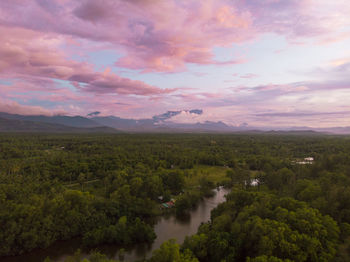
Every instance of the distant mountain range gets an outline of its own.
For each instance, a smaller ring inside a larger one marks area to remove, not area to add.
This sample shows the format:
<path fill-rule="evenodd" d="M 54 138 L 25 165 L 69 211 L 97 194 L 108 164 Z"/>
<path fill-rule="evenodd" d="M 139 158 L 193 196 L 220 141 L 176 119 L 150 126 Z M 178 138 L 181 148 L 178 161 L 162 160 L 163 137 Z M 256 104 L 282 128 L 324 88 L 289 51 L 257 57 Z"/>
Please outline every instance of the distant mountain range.
<path fill-rule="evenodd" d="M 193 110 L 177 111 L 169 111 L 163 114 L 157 115 L 147 119 L 130 119 L 111 116 L 99 116 L 99 112 L 93 112 L 86 117 L 80 116 L 64 116 L 58 115 L 54 116 L 34 115 L 22 115 L 0 112 L 0 132 L 35 132 L 58 133 L 115 133 L 123 131 L 126 132 L 166 132 L 170 133 L 203 132 L 232 133 L 230 132 L 269 133 L 273 133 L 306 134 L 310 135 L 318 133 L 341 134 L 350 134 L 350 127 L 315 128 L 305 127 L 271 128 L 273 127 L 251 127 L 246 124 L 239 126 L 232 126 L 220 121 L 216 122 L 209 121 L 193 123 L 179 123 L 172 121 L 172 118 L 177 116 L 184 112 L 194 115 L 200 115 L 204 112 L 198 108 Z"/>
<path fill-rule="evenodd" d="M 117 130 L 109 127 L 100 126 L 84 128 L 85 127 L 76 127 L 58 124 L 43 122 L 35 121 L 37 122 L 31 121 L 19 120 L 0 118 L 0 132 L 25 132 L 32 133 L 30 132 L 51 133 L 117 133 Z"/>
<path fill-rule="evenodd" d="M 57 124 L 69 126 L 71 127 L 88 128 L 101 126 L 101 125 L 88 118 L 80 116 L 61 116 L 59 115 L 55 116 L 33 115 L 22 115 L 12 114 L 0 112 L 0 118 L 7 119 L 16 120 L 29 121 L 42 123 Z"/>

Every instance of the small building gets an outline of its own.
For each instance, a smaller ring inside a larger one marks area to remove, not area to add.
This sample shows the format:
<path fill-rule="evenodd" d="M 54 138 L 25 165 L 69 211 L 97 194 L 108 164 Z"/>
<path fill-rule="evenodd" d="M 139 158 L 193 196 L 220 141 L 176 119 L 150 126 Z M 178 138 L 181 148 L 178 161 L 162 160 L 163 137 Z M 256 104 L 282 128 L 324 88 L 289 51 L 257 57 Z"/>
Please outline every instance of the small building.
<path fill-rule="evenodd" d="M 170 201 L 165 203 L 167 204 L 166 205 L 170 208 L 174 206 L 176 204 L 174 202 Z"/>
<path fill-rule="evenodd" d="M 305 165 L 313 164 L 314 162 L 314 157 L 306 157 L 301 160 L 301 159 L 291 162 L 294 164 Z"/>
<path fill-rule="evenodd" d="M 249 185 L 252 186 L 258 186 L 260 181 L 258 179 L 254 178 L 255 179 L 246 180 L 245 182 L 245 186 Z"/>
<path fill-rule="evenodd" d="M 259 184 L 259 180 L 255 178 L 256 179 L 252 179 L 250 183 L 251 186 L 258 186 Z"/>
<path fill-rule="evenodd" d="M 169 201 L 161 204 L 161 208 L 171 208 L 175 206 L 175 201 L 176 200 L 172 199 Z"/>

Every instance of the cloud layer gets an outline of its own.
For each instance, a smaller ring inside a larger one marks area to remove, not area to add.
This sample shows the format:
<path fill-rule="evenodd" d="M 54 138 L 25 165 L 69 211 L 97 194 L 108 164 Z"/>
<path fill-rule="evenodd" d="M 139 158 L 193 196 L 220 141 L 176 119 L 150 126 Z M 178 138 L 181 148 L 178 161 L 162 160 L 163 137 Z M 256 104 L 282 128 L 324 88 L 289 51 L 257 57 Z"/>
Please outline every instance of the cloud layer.
<path fill-rule="evenodd" d="M 284 64 L 294 60 L 294 53 L 287 53 L 298 45 L 310 50 L 315 47 L 331 54 L 329 46 L 338 44 L 344 51 L 350 35 L 350 2 L 345 0 L 330 1 L 322 0 L 210 0 L 206 1 L 192 0 L 84 0 L 80 1 L 66 0 L 13 0 L 0 2 L 0 35 L 5 36 L 0 43 L 0 111 L 49 114 L 60 113 L 85 115 L 97 109 L 103 116 L 107 114 L 141 118 L 165 111 L 182 112 L 172 117 L 184 121 L 222 120 L 234 124 L 249 122 L 261 124 L 268 119 L 276 124 L 283 124 L 289 122 L 282 119 L 295 117 L 295 124 L 303 124 L 296 118 L 307 119 L 314 117 L 315 126 L 320 119 L 316 116 L 328 110 L 339 123 L 346 123 L 338 112 L 348 112 L 344 100 L 349 99 L 349 88 L 350 52 L 343 57 L 335 55 L 332 60 L 317 67 L 309 68 L 308 77 L 296 75 L 294 81 L 267 82 L 262 68 L 254 65 L 254 59 L 266 59 L 264 66 L 268 67 L 274 63 Z M 267 43 L 259 45 L 261 38 L 272 35 L 276 39 L 282 38 L 284 42 L 279 45 L 273 42 L 267 44 L 276 48 L 269 56 L 263 57 Z M 204 108 L 204 113 L 181 111 L 182 108 Z M 115 58 L 101 53 L 106 50 L 113 53 Z M 88 57 L 95 53 L 100 57 L 94 60 Z M 275 72 L 280 75 L 287 72 Z M 194 77 L 189 79 L 187 73 Z"/>
<path fill-rule="evenodd" d="M 123 52 L 124 56 L 115 63 L 119 66 L 147 71 L 174 71 L 183 69 L 187 63 L 204 64 L 231 64 L 243 62 L 239 58 L 226 61 L 216 61 L 211 49 L 216 46 L 229 46 L 236 43 L 240 43 L 254 38 L 261 33 L 271 32 L 284 35 L 293 40 L 303 37 L 329 37 L 329 33 L 334 31 L 335 26 L 341 27 L 350 25 L 346 19 L 350 6 L 344 1 L 332 5 L 333 14 L 323 8 L 331 6 L 326 1 L 298 0 L 233 1 L 223 0 L 219 1 L 175 0 L 164 1 L 160 0 L 147 1 L 135 0 L 131 1 L 119 0 L 94 0 L 72 1 L 46 0 L 24 0 L 22 1 L 1 1 L 0 7 L 1 24 L 10 28 L 19 27 L 42 33 L 50 33 L 73 38 L 106 43 Z"/>

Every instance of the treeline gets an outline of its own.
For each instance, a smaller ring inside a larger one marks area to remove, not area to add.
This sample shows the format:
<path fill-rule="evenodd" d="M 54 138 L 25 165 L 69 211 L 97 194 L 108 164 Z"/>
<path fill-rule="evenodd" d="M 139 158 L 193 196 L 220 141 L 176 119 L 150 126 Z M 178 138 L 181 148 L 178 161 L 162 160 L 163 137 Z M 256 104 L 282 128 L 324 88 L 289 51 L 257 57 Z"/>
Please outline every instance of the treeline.
<path fill-rule="evenodd" d="M 238 165 L 246 169 L 257 170 L 266 169 L 270 166 L 282 168 L 290 165 L 290 159 L 310 154 L 318 158 L 325 153 L 330 154 L 334 151 L 333 145 L 336 144 L 337 151 L 335 153 L 345 152 L 346 150 L 341 138 L 321 138 L 317 137 L 246 135 L 209 135 L 205 134 L 191 135 L 171 135 L 167 134 L 147 135 L 56 135 L 28 135 L 24 134 L 10 135 L 0 134 L 0 157 L 1 173 L 10 174 L 18 174 L 38 176 L 42 179 L 57 179 L 62 182 L 68 183 L 73 181 L 77 181 L 80 175 L 84 174 L 87 179 L 103 178 L 111 171 L 117 170 L 134 169 L 139 163 L 153 171 L 159 168 L 169 169 L 173 167 L 183 169 L 191 168 L 195 165 L 227 166 L 232 167 Z"/>
<path fill-rule="evenodd" d="M 0 256 L 19 254 L 40 247 L 47 247 L 55 241 L 79 236 L 85 246 L 93 246 L 103 243 L 131 244 L 141 242 L 152 242 L 155 237 L 152 226 L 152 218 L 160 214 L 159 195 L 165 202 L 173 196 L 177 197 L 176 210 L 182 211 L 193 206 L 216 185 L 204 177 L 198 180 L 198 189 L 186 190 L 186 182 L 197 165 L 221 166 L 227 168 L 226 185 L 234 188 L 226 202 L 213 211 L 211 221 L 201 226 L 197 234 L 189 238 L 180 246 L 173 242 L 166 242 L 150 261 L 350 261 L 350 140 L 345 137 L 319 136 L 243 135 L 180 134 L 134 135 L 9 135 L 0 134 Z M 315 157 L 314 163 L 309 165 L 296 164 L 296 160 L 309 156 Z M 106 257 L 96 254 L 96 261 L 108 261 Z M 258 179 L 259 185 L 255 187 L 249 184 L 254 179 Z"/>
<path fill-rule="evenodd" d="M 193 146 L 199 141 L 193 141 L 193 137 L 184 138 L 172 136 L 136 135 L 81 135 L 9 135 L 0 134 L 0 256 L 21 254 L 37 247 L 44 248 L 59 240 L 81 237 L 83 246 L 93 246 L 104 243 L 112 243 L 125 245 L 143 242 L 152 242 L 155 237 L 152 226 L 153 218 L 160 214 L 159 204 L 159 195 L 165 201 L 169 201 L 171 197 L 183 191 L 188 169 L 196 163 L 191 156 L 200 152 L 201 145 Z M 191 198 L 191 205 L 178 205 L 177 210 L 180 212 L 191 207 L 215 185 L 203 180 L 202 189 L 191 191 L 191 196 L 196 193 L 197 199 Z"/>
<path fill-rule="evenodd" d="M 282 168 L 270 166 L 252 170 L 236 167 L 227 171 L 227 176 L 231 179 L 232 191 L 227 197 L 227 201 L 212 211 L 210 222 L 200 226 L 197 234 L 186 238 L 180 249 L 176 249 L 177 244 L 168 242 L 158 250 L 150 261 L 168 262 L 173 261 L 237 261 L 260 262 L 323 261 L 350 261 L 350 222 L 349 218 L 350 206 L 350 152 L 349 143 L 348 138 L 342 138 L 342 145 L 333 143 L 331 153 L 326 149 L 316 158 L 316 162 L 308 165 L 292 164 Z M 260 184 L 253 186 L 248 182 L 258 178 Z M 181 260 L 186 255 L 191 260 Z M 339 151 L 333 149 L 338 147 Z"/>
<path fill-rule="evenodd" d="M 57 179 L 52 180 L 33 175 L 11 174 L 0 174 L 0 222 L 1 226 L 0 235 L 0 255 L 8 255 L 19 254 L 38 247 L 45 248 L 57 240 L 64 240 L 81 235 L 84 246 L 92 246 L 104 243 L 129 244 L 144 242 L 152 242 L 155 238 L 152 225 L 153 218 L 160 214 L 158 196 L 163 195 L 169 198 L 171 194 L 177 194 L 183 186 L 183 171 L 159 169 L 153 175 L 150 170 L 143 169 L 139 166 L 131 170 L 115 171 L 110 173 L 105 177 L 91 186 L 87 184 L 76 184 L 77 190 L 64 185 Z"/>
<path fill-rule="evenodd" d="M 184 254 L 190 254 L 200 261 L 243 261 L 256 262 L 273 261 L 277 262 L 286 261 L 350 261 L 350 142 L 348 138 L 328 138 L 320 141 L 317 147 L 319 151 L 303 153 L 299 158 L 303 156 L 316 156 L 313 164 L 298 164 L 294 161 L 283 166 L 267 164 L 262 165 L 258 168 L 244 168 L 237 166 L 227 171 L 227 176 L 231 179 L 232 191 L 227 197 L 227 201 L 212 211 L 211 221 L 201 226 L 196 235 L 186 238 L 180 250 Z M 248 182 L 258 178 L 259 184 L 254 187 Z M 305 149 L 311 146 L 305 143 Z"/>
<path fill-rule="evenodd" d="M 329 216 L 323 215 L 316 209 L 309 207 L 306 203 L 289 198 L 281 198 L 273 194 L 262 192 L 252 192 L 241 190 L 235 190 L 227 197 L 227 201 L 212 212 L 211 223 L 202 225 L 196 235 L 186 238 L 182 250 L 190 249 L 200 261 L 315 261 L 332 261 L 337 251 L 340 231 L 336 221 Z"/>
<path fill-rule="evenodd" d="M 149 200 L 135 201 L 134 205 L 127 209 L 118 199 L 113 196 L 107 199 L 92 195 L 88 192 L 83 192 L 75 190 L 67 190 L 59 186 L 55 187 L 51 184 L 29 188 L 24 181 L 12 185 L 10 195 L 6 191 L 6 185 L 1 185 L 2 196 L 0 200 L 0 222 L 1 226 L 0 237 L 0 255 L 19 254 L 37 247 L 45 248 L 55 241 L 69 239 L 75 236 L 82 236 L 84 244 L 91 245 L 110 242 L 124 244 L 139 242 L 152 242 L 155 237 L 152 227 L 141 220 L 156 215 L 155 205 Z"/>

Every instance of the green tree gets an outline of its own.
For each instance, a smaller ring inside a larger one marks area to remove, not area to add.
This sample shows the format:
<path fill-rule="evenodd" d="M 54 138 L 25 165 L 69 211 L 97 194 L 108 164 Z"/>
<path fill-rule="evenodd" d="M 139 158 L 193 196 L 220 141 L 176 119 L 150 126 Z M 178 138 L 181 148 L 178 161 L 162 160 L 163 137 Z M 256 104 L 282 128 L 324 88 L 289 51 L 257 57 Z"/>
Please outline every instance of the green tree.
<path fill-rule="evenodd" d="M 187 250 L 183 252 L 180 252 L 180 246 L 176 243 L 174 239 L 172 239 L 163 243 L 160 247 L 160 248 L 154 251 L 150 260 L 148 261 L 153 262 L 198 262 L 198 260 Z"/>

